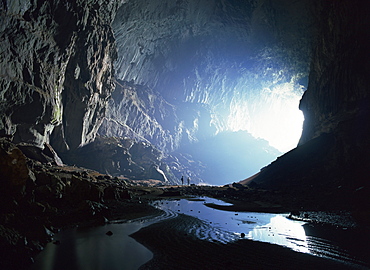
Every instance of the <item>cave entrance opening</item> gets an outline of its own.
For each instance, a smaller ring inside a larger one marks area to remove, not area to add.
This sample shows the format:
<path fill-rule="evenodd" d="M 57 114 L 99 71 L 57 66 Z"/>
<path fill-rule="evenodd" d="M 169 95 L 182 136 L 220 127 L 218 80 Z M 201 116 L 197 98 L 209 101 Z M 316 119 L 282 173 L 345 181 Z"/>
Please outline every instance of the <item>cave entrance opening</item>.
<path fill-rule="evenodd" d="M 304 118 L 303 114 L 299 109 L 299 103 L 304 91 L 304 86 L 291 83 L 282 83 L 275 86 L 265 87 L 256 94 L 243 94 L 240 90 L 230 103 L 230 111 L 227 117 L 227 126 L 229 130 L 234 131 L 244 130 L 249 132 L 254 137 L 263 139 L 269 142 L 270 145 L 278 150 L 282 153 L 285 153 L 296 147 L 301 135 Z"/>

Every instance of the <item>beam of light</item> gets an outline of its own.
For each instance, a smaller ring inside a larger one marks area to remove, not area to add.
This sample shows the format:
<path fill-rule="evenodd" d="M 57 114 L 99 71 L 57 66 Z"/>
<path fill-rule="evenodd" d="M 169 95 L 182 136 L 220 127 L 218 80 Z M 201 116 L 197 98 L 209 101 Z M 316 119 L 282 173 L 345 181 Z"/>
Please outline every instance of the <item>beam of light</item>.
<path fill-rule="evenodd" d="M 303 122 L 304 119 L 303 114 L 299 109 L 299 102 L 303 93 L 303 87 L 298 88 L 292 83 L 284 83 L 271 87 L 266 87 L 261 91 L 253 95 L 249 94 L 247 95 L 241 91 L 235 94 L 230 106 L 230 113 L 228 119 L 228 128 L 233 131 L 246 130 L 255 137 L 264 139 L 268 141 L 270 145 L 284 153 L 296 147 L 301 135 Z"/>

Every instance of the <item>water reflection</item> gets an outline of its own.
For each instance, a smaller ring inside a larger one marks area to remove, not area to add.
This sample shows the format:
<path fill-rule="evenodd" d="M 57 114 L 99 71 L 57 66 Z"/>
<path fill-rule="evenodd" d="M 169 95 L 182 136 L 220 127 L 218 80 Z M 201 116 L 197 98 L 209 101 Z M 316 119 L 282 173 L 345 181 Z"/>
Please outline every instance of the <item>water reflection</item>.
<path fill-rule="evenodd" d="M 333 231 L 332 227 L 319 227 L 299 221 L 294 221 L 286 218 L 287 214 L 278 214 L 224 211 L 209 207 L 211 204 L 226 205 L 230 204 L 213 198 L 203 197 L 190 199 L 153 201 L 153 206 L 163 210 L 163 214 L 159 216 L 153 216 L 129 223 L 116 223 L 98 227 L 80 229 L 76 228 L 63 231 L 55 236 L 55 240 L 58 244 L 49 243 L 44 251 L 40 253 L 31 270 L 54 270 L 65 269 L 74 270 L 97 269 L 137 269 L 152 258 L 152 253 L 146 248 L 128 236 L 143 227 L 163 220 L 174 218 L 181 214 L 189 215 L 202 220 L 194 226 L 190 224 L 184 224 L 188 229 L 190 234 L 194 235 L 200 239 L 207 241 L 226 243 L 242 239 L 248 239 L 276 244 L 290 248 L 296 251 L 336 259 L 354 266 L 364 265 L 368 266 L 368 259 L 369 241 L 362 235 L 358 235 L 353 238 L 353 234 L 346 234 L 347 230 L 339 229 Z M 354 246 L 353 239 L 359 240 L 362 236 L 362 244 L 357 248 L 352 248 L 353 252 L 348 252 L 348 247 Z M 113 231 L 112 237 L 107 235 L 107 231 Z"/>
<path fill-rule="evenodd" d="M 303 226 L 304 222 L 291 220 L 286 218 L 287 214 L 252 213 L 248 212 L 232 212 L 219 210 L 206 206 L 210 204 L 225 205 L 231 205 L 220 200 L 206 197 L 194 200 L 189 200 L 185 199 L 169 201 L 160 201 L 154 202 L 154 206 L 165 211 L 169 210 L 177 213 L 181 213 L 193 216 L 206 222 L 212 225 L 212 228 L 217 230 L 218 232 L 214 234 L 203 232 L 197 232 L 198 235 L 208 235 L 210 238 L 203 240 L 226 242 L 232 241 L 243 238 L 276 244 L 291 248 L 296 251 L 308 253 L 308 245 L 306 239 L 306 235 Z M 218 237 L 212 238 L 211 234 Z M 198 228 L 200 231 L 202 228 Z"/>
<path fill-rule="evenodd" d="M 301 226 L 305 223 L 302 222 L 289 220 L 285 216 L 281 215 L 276 215 L 271 218 L 269 223 L 263 226 L 256 226 L 253 230 L 248 233 L 248 238 L 254 240 L 276 244 L 283 246 L 288 247 L 296 251 L 305 253 L 309 253 L 308 245 L 304 228 Z"/>
<path fill-rule="evenodd" d="M 151 259 L 153 255 L 148 249 L 128 236 L 145 225 L 140 222 L 132 222 L 134 223 L 111 224 L 99 227 L 88 228 L 80 229 L 76 228 L 63 231 L 56 235 L 54 243 L 58 244 L 49 243 L 43 252 L 36 257 L 35 262 L 31 269 L 34 270 L 65 270 L 112 269 L 137 269 L 143 264 Z M 105 233 L 109 231 L 113 232 L 113 235 L 109 236 Z"/>
<path fill-rule="evenodd" d="M 226 243 L 243 238 L 280 245 L 302 253 L 307 253 L 340 261 L 351 267 L 369 267 L 367 251 L 369 250 L 369 245 L 370 241 L 362 240 L 360 245 L 354 244 L 354 241 L 358 242 L 361 238 L 368 239 L 368 234 L 361 235 L 338 228 L 335 231 L 332 226 L 317 226 L 300 221 L 295 221 L 287 218 L 288 214 L 277 214 L 246 212 L 235 212 L 219 210 L 206 206 L 215 205 L 231 205 L 219 200 L 205 197 L 189 200 L 185 199 L 177 200 L 168 200 L 153 202 L 154 206 L 167 212 L 167 216 L 181 213 L 195 217 L 203 221 L 206 225 L 188 230 L 202 240 L 215 241 Z"/>

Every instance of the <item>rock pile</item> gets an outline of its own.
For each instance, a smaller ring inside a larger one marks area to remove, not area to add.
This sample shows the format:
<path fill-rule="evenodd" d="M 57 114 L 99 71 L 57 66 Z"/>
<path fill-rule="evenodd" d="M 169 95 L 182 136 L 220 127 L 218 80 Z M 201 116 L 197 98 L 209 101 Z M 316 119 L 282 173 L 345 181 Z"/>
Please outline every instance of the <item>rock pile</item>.
<path fill-rule="evenodd" d="M 28 158 L 19 147 L 3 137 L 0 141 L 0 247 L 2 251 L 0 268 L 4 269 L 25 267 L 31 261 L 31 257 L 48 241 L 53 233 L 58 228 L 84 222 L 103 223 L 109 215 L 108 205 L 110 201 L 131 199 L 130 193 L 127 189 L 127 181 L 100 174 L 94 171 L 73 167 L 54 165 L 50 163 L 42 163 L 37 160 Z M 31 147 L 27 147 L 27 153 L 46 152 L 39 150 L 31 151 Z"/>

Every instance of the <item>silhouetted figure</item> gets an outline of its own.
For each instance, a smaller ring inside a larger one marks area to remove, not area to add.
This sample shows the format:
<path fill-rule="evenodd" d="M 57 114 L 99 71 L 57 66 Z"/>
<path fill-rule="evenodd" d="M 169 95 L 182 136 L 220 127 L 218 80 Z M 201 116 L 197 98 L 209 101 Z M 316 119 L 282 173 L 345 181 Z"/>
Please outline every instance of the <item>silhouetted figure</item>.
<path fill-rule="evenodd" d="M 183 186 L 184 184 L 184 179 L 182 175 L 181 180 Z"/>
<path fill-rule="evenodd" d="M 188 185 L 190 185 L 190 178 L 188 176 L 187 181 Z"/>

